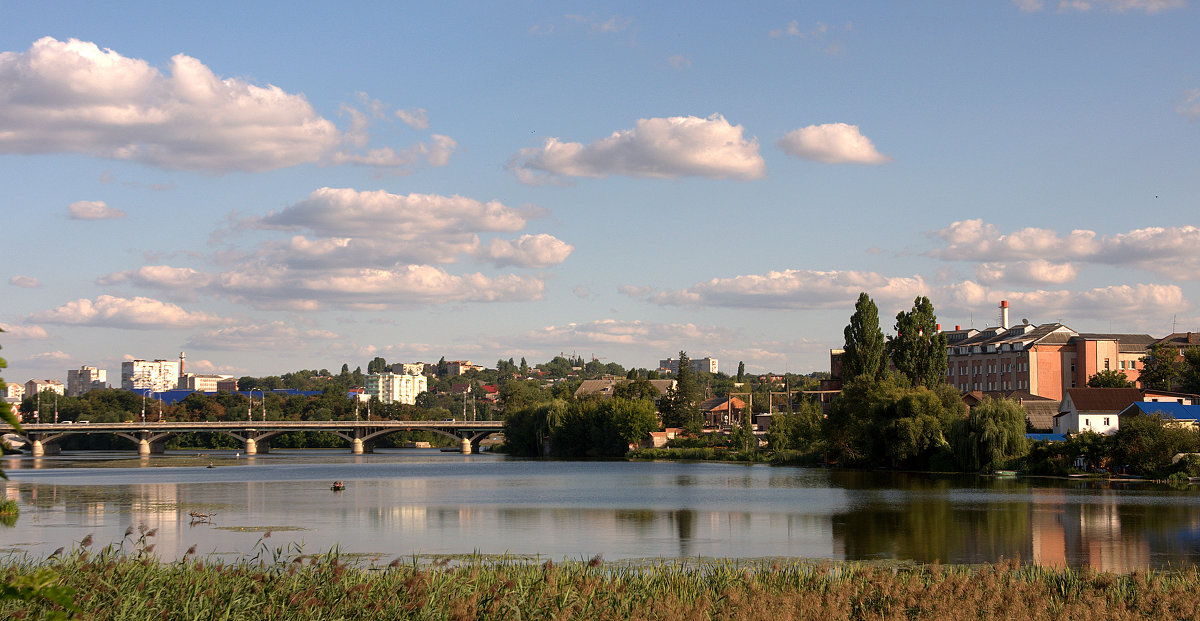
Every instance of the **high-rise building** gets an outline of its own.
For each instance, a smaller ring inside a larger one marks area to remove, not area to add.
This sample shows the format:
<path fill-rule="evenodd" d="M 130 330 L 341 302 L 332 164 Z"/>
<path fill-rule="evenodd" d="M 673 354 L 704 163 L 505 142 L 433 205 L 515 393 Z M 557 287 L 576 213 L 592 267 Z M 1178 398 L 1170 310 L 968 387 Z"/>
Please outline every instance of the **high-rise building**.
<path fill-rule="evenodd" d="M 138 391 L 149 390 L 153 392 L 161 392 L 177 388 L 180 371 L 180 362 L 173 360 L 133 360 L 122 362 L 122 370 L 121 387 L 125 390 Z"/>
<path fill-rule="evenodd" d="M 718 372 L 718 359 L 710 357 L 695 359 L 690 359 L 690 365 L 695 372 L 706 372 L 714 374 Z M 674 373 L 678 373 L 679 369 L 679 360 L 671 358 L 659 361 L 659 370 Z"/>
<path fill-rule="evenodd" d="M 76 397 L 80 396 L 91 390 L 107 388 L 106 370 L 95 367 L 85 365 L 77 369 L 68 370 L 67 379 L 66 396 Z"/>
<path fill-rule="evenodd" d="M 382 404 L 397 403 L 414 405 L 417 395 L 428 390 L 428 379 L 422 375 L 406 375 L 391 373 L 378 373 L 367 375 L 365 394 L 378 399 Z"/>

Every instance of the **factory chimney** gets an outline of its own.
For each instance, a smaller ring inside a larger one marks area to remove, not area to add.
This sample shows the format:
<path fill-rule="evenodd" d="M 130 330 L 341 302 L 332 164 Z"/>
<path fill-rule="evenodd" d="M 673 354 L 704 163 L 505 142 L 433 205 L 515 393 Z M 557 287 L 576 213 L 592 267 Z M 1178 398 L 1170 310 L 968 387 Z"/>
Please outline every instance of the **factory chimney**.
<path fill-rule="evenodd" d="M 1007 300 L 1002 300 L 1000 303 L 999 312 L 1000 324 L 1003 329 L 1007 330 L 1009 327 L 1009 306 Z"/>

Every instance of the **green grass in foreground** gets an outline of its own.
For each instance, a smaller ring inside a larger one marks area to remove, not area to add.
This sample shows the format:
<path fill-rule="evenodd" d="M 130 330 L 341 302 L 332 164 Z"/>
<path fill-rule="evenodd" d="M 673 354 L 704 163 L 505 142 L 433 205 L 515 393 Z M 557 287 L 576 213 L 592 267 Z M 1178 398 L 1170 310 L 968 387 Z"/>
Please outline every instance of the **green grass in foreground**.
<path fill-rule="evenodd" d="M 80 618 L 93 619 L 906 619 L 1200 619 L 1200 577 L 1194 569 L 1181 572 L 1141 572 L 1125 575 L 1024 566 L 1012 561 L 981 567 L 896 565 L 794 561 L 720 561 L 684 564 L 668 562 L 635 567 L 594 561 L 552 563 L 502 557 L 469 556 L 430 562 L 399 559 L 386 566 L 351 565 L 334 553 L 318 556 L 289 556 L 280 550 L 231 564 L 191 557 L 172 563 L 155 562 L 145 546 L 126 553 L 110 548 L 93 555 L 82 549 L 52 559 L 0 558 L 0 575 L 7 586 L 54 577 L 53 588 L 73 590 Z M 44 618 L 60 608 L 49 599 L 35 595 L 33 601 L 0 600 L 0 619 Z"/>

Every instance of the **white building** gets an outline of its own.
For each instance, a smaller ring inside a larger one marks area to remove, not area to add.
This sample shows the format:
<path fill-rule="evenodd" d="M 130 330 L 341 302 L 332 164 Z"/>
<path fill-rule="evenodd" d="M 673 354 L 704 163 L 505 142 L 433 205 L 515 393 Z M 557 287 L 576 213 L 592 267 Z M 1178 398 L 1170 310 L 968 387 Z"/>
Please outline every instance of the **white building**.
<path fill-rule="evenodd" d="M 108 387 L 107 383 L 106 370 L 84 365 L 77 370 L 68 370 L 67 377 L 66 396 L 78 397 L 94 389 L 103 389 Z"/>
<path fill-rule="evenodd" d="M 214 392 L 223 391 L 232 392 L 236 391 L 236 378 L 230 375 L 216 374 L 204 374 L 186 373 L 179 378 L 178 388 L 203 392 Z"/>
<path fill-rule="evenodd" d="M 11 402 L 19 402 L 23 399 L 25 392 L 24 385 L 15 383 L 6 384 L 6 388 L 4 397 Z"/>
<path fill-rule="evenodd" d="M 696 359 L 690 359 L 690 365 L 695 372 L 706 372 L 714 374 L 718 373 L 718 359 L 710 357 Z M 659 361 L 659 370 L 677 374 L 679 370 L 679 360 L 671 358 Z"/>
<path fill-rule="evenodd" d="M 366 387 L 365 394 L 377 398 L 383 404 L 396 403 L 415 405 L 416 395 L 427 391 L 428 380 L 425 376 L 389 373 L 379 373 L 366 376 Z"/>
<path fill-rule="evenodd" d="M 414 363 L 399 363 L 391 365 L 391 369 L 393 373 L 408 375 L 423 375 L 427 364 L 419 361 Z"/>
<path fill-rule="evenodd" d="M 174 389 L 178 386 L 180 371 L 180 362 L 175 360 L 134 360 L 122 362 L 121 388 L 125 390 L 136 391 L 150 390 L 154 392 L 161 392 Z"/>
<path fill-rule="evenodd" d="M 35 396 L 40 393 L 48 390 L 59 394 L 60 395 L 65 395 L 65 387 L 59 380 L 43 379 L 31 379 L 24 384 L 24 395 Z"/>

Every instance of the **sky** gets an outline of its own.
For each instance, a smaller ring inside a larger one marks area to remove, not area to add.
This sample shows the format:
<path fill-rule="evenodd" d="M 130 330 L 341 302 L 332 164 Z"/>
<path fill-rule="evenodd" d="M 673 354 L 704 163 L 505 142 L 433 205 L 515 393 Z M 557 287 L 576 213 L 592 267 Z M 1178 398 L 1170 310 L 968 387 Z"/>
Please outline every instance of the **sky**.
<path fill-rule="evenodd" d="M 1015 0 L 900 2 L 588 2 L 290 3 L 20 2 L 0 0 L 0 335 L 8 381 L 64 377 L 71 367 L 99 366 L 117 382 L 123 360 L 187 357 L 189 371 L 241 376 L 362 366 L 378 355 L 395 362 L 467 359 L 492 367 L 499 358 L 543 362 L 560 353 L 648 369 L 678 352 L 719 358 L 721 371 L 825 371 L 862 290 L 876 300 L 885 333 L 917 296 L 929 296 L 944 328 L 995 326 L 999 301 L 1009 301 L 1013 321 L 1060 322 L 1078 331 L 1165 334 L 1200 329 L 1200 234 L 1196 197 L 1200 196 L 1200 7 L 1190 0 Z"/>

